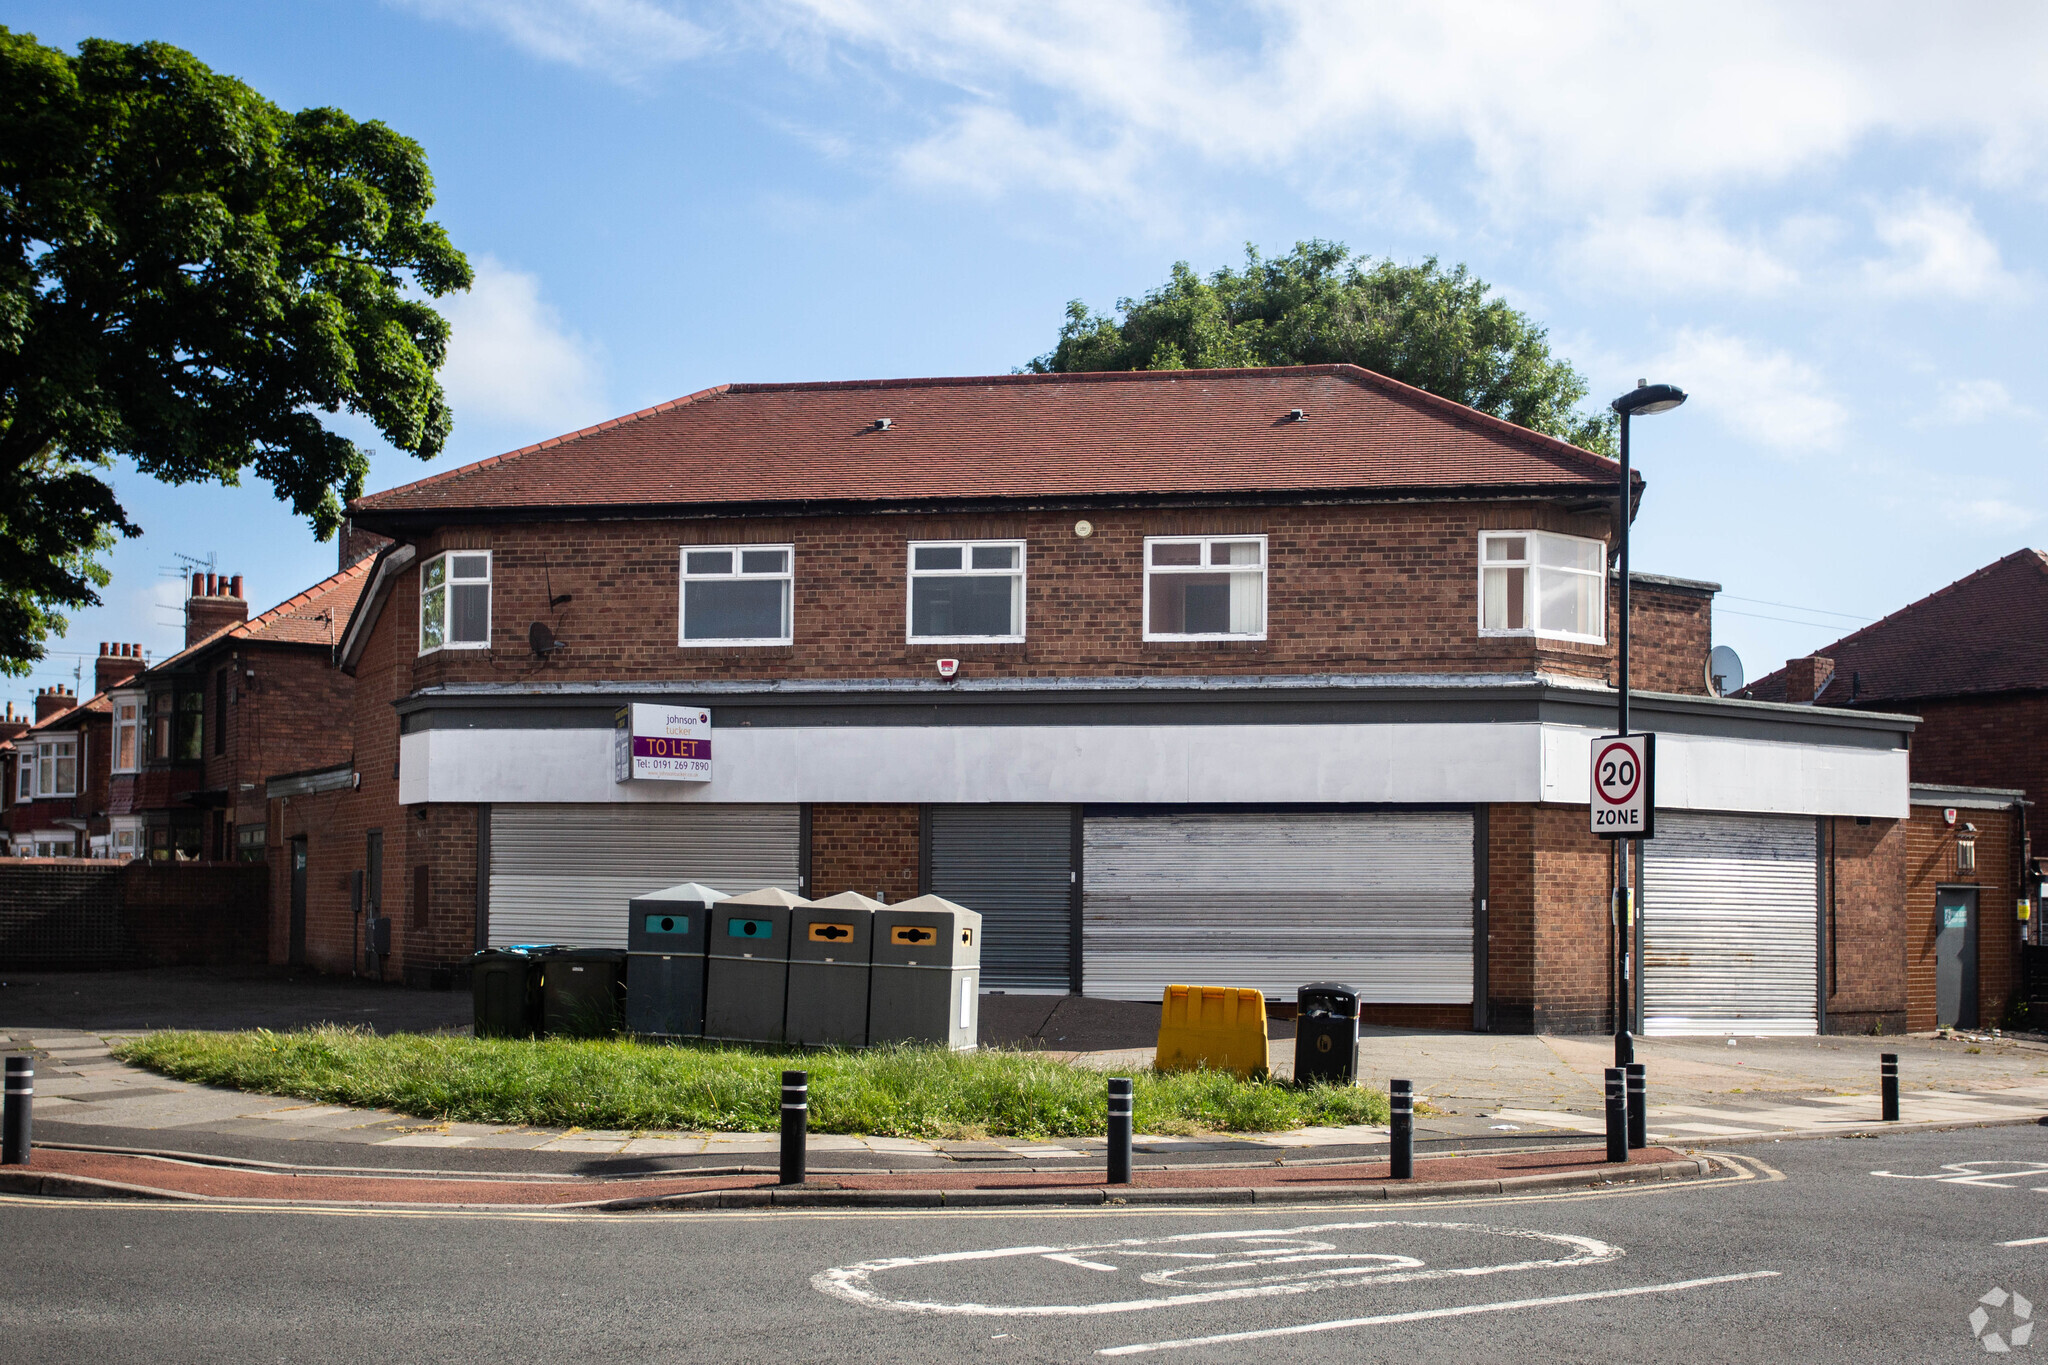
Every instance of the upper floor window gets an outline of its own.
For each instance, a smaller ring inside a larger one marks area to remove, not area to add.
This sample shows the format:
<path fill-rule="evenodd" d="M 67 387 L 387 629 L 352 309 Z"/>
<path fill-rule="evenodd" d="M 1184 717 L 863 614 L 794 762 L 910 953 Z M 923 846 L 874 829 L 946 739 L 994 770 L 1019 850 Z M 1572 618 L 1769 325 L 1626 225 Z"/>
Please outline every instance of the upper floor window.
<path fill-rule="evenodd" d="M 1024 593 L 1025 547 L 1022 541 L 916 542 L 910 546 L 909 601 L 909 639 L 934 643 L 1020 641 L 1024 638 Z"/>
<path fill-rule="evenodd" d="M 112 772 L 133 772 L 138 770 L 141 757 L 140 743 L 141 699 L 134 696 L 117 696 L 113 702 L 114 721 L 113 736 Z"/>
<path fill-rule="evenodd" d="M 453 551 L 429 558 L 421 568 L 420 631 L 420 652 L 424 654 L 444 648 L 489 648 L 490 639 L 490 605 L 492 559 L 490 551 Z"/>
<path fill-rule="evenodd" d="M 684 547 L 683 551 L 679 639 L 680 645 L 779 645 L 792 643 L 793 546 Z"/>
<path fill-rule="evenodd" d="M 67 797 L 77 795 L 78 754 L 79 742 L 73 739 L 41 741 L 37 746 L 35 769 L 35 797 L 40 798 Z"/>
<path fill-rule="evenodd" d="M 1605 546 L 1597 540 L 1539 532 L 1485 532 L 1480 536 L 1480 633 L 1492 635 L 1522 634 L 1599 643 L 1605 640 Z"/>
<path fill-rule="evenodd" d="M 147 745 L 150 759 L 157 761 L 199 760 L 202 756 L 204 694 L 197 691 L 162 691 L 152 695 L 149 700 Z"/>
<path fill-rule="evenodd" d="M 34 796 L 35 762 L 36 749 L 33 745 L 21 744 L 17 746 L 16 760 L 17 778 L 14 798 L 19 802 L 31 801 Z"/>
<path fill-rule="evenodd" d="M 1264 639 L 1266 627 L 1266 541 L 1263 536 L 1149 537 L 1145 543 L 1144 637 L 1149 640 L 1216 639 Z"/>

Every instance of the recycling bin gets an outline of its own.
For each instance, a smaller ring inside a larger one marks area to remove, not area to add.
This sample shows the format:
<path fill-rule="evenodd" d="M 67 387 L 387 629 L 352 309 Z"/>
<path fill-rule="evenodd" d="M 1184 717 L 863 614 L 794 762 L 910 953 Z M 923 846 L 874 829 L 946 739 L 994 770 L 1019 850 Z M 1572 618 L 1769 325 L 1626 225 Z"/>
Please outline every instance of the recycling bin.
<path fill-rule="evenodd" d="M 849 890 L 791 911 L 785 1041 L 792 1044 L 861 1047 L 867 1043 L 871 949 L 875 912 L 888 908 L 883 903 Z"/>
<path fill-rule="evenodd" d="M 596 1037 L 616 1033 L 620 1028 L 626 954 L 617 949 L 569 948 L 549 950 L 540 960 L 543 976 L 543 1033 L 551 1037 Z"/>
<path fill-rule="evenodd" d="M 1356 990 L 1347 984 L 1324 982 L 1304 985 L 1297 991 L 1297 1007 L 1294 1076 L 1296 1084 L 1322 1083 L 1349 1086 L 1356 1084 L 1356 1061 L 1359 1036 L 1358 997 Z"/>
<path fill-rule="evenodd" d="M 473 1000 L 473 1034 L 478 1037 L 534 1037 L 540 1029 L 542 1017 L 542 974 L 541 955 L 552 950 L 553 945 L 518 945 L 476 951 L 469 960 Z"/>
<path fill-rule="evenodd" d="M 727 898 L 724 893 L 694 882 L 639 896 L 629 902 L 626 971 L 625 1024 L 630 1034 L 660 1038 L 700 1036 L 704 1027 L 705 958 L 709 935 L 711 906 Z"/>
<path fill-rule="evenodd" d="M 941 1044 L 956 1050 L 971 1050 L 977 1045 L 979 976 L 982 918 L 978 913 L 929 893 L 874 912 L 868 1035 L 870 1043 L 911 1042 Z"/>
<path fill-rule="evenodd" d="M 717 1039 L 772 1043 L 783 1043 L 791 910 L 809 905 L 804 899 L 778 887 L 767 887 L 725 899 L 712 907 L 705 993 L 705 1037 Z"/>

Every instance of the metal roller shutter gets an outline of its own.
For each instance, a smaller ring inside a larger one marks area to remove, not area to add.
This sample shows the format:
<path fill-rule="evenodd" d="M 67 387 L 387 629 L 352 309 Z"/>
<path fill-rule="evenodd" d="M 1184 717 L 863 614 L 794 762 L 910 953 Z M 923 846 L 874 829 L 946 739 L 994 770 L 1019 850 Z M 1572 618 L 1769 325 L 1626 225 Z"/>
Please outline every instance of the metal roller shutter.
<path fill-rule="evenodd" d="M 694 880 L 731 894 L 770 885 L 798 890 L 801 819 L 795 805 L 595 804 L 504 805 L 490 808 L 490 943 L 559 942 L 583 946 L 624 948 L 628 901 L 635 895 Z"/>
<path fill-rule="evenodd" d="M 930 890 L 983 914 L 982 986 L 996 990 L 1065 993 L 1071 986 L 1072 809 L 1066 806 L 950 805 L 931 808 L 929 859 Z"/>
<path fill-rule="evenodd" d="M 1299 985 L 1318 980 L 1348 981 L 1370 1003 L 1470 1003 L 1473 977 L 1473 820 L 1468 812 L 1289 813 L 1090 817 L 1084 822 L 1084 990 L 1089 996 L 1150 1000 L 1172 983 L 1256 987 L 1276 999 L 1291 1000 Z"/>
<path fill-rule="evenodd" d="M 1818 841 L 1816 822 L 1810 817 L 1687 814 L 1658 812 L 1655 837 L 1646 841 L 1642 875 L 1643 1018 L 1646 1035 L 1750 1034 L 1809 1035 L 1817 1033 Z"/>

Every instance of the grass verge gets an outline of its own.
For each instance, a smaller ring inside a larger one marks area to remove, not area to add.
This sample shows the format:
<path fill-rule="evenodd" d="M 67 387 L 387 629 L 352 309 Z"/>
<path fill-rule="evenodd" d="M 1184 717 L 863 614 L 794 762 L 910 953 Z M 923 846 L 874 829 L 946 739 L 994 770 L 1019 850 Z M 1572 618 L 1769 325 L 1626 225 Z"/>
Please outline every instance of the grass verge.
<path fill-rule="evenodd" d="M 177 1079 L 450 1121 L 639 1131 L 678 1130 L 769 1131 L 778 1127 L 780 1071 L 785 1067 L 809 1070 L 812 1132 L 957 1139 L 987 1136 L 1038 1138 L 1102 1134 L 1105 1130 L 1104 1074 L 1035 1053 L 1006 1050 L 955 1053 L 933 1048 L 889 1047 L 858 1051 L 798 1051 L 711 1044 L 664 1046 L 621 1040 L 518 1040 L 368 1032 L 329 1026 L 289 1032 L 159 1032 L 126 1044 L 115 1052 L 122 1060 Z M 1136 1073 L 1136 1131 L 1157 1134 L 1284 1130 L 1300 1126 L 1387 1122 L 1387 1100 L 1378 1090 L 1242 1081 L 1225 1072 Z"/>

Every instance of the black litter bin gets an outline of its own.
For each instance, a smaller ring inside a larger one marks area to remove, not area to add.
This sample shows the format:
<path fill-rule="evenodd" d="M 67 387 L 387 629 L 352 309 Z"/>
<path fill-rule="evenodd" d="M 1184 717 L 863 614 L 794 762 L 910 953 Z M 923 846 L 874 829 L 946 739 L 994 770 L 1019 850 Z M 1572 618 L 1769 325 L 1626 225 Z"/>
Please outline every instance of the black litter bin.
<path fill-rule="evenodd" d="M 1348 985 L 1326 982 L 1306 984 L 1298 990 L 1294 1076 L 1296 1084 L 1324 1083 L 1346 1085 L 1355 1084 L 1358 1035 L 1358 993 Z"/>
<path fill-rule="evenodd" d="M 626 953 L 618 949 L 566 948 L 550 951 L 543 959 L 543 1030 L 546 1036 L 583 1037 L 605 1036 L 617 1032 L 621 1025 Z"/>
<path fill-rule="evenodd" d="M 479 950 L 470 957 L 470 974 L 473 997 L 473 1033 L 479 1037 L 535 1037 L 542 1021 L 542 956 L 555 949 L 550 945 L 516 945 L 508 947 Z"/>

